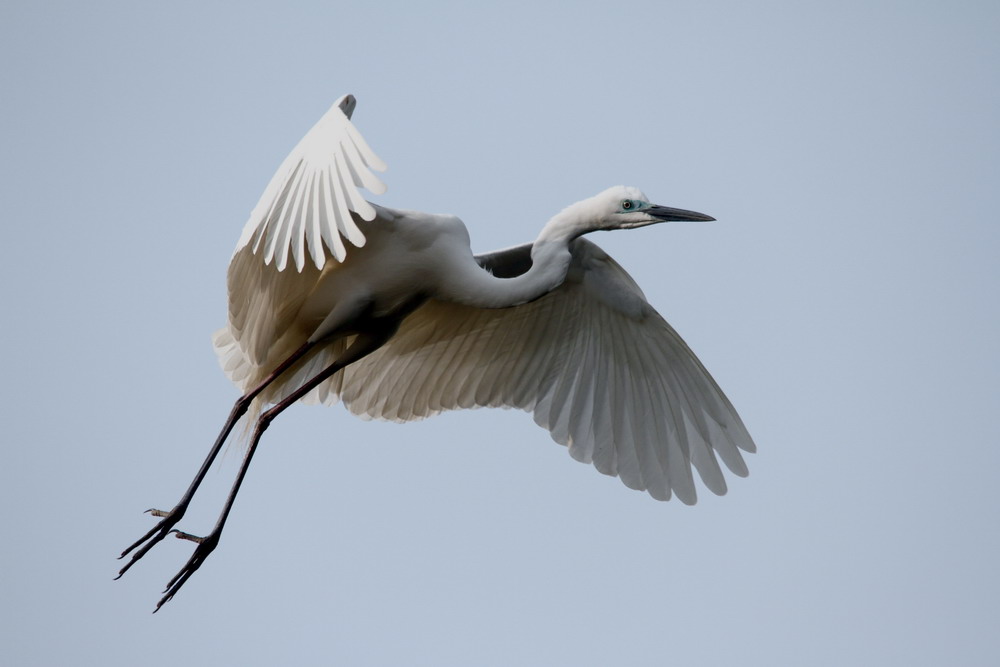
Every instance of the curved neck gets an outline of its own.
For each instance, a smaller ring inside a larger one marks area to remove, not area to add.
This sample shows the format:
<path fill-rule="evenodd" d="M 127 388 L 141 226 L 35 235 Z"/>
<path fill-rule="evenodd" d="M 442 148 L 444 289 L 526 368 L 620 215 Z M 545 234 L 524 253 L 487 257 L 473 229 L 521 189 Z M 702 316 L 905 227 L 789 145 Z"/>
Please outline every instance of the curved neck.
<path fill-rule="evenodd" d="M 449 284 L 442 287 L 442 296 L 448 300 L 467 305 L 485 308 L 501 308 L 519 305 L 538 299 L 562 284 L 565 279 L 572 257 L 569 246 L 573 240 L 588 230 L 584 218 L 575 207 L 570 207 L 552 218 L 545 226 L 534 243 L 531 251 L 532 267 L 522 275 L 509 278 L 498 278 L 482 268 L 469 256 L 470 261 L 463 261 L 450 272 Z"/>
<path fill-rule="evenodd" d="M 498 278 L 478 265 L 471 255 L 459 266 L 455 266 L 450 273 L 447 286 L 442 286 L 442 298 L 465 305 L 483 308 L 504 308 L 527 303 L 543 296 L 564 282 L 572 256 L 567 242 L 536 241 L 531 250 L 532 267 L 522 275 L 509 278 Z"/>

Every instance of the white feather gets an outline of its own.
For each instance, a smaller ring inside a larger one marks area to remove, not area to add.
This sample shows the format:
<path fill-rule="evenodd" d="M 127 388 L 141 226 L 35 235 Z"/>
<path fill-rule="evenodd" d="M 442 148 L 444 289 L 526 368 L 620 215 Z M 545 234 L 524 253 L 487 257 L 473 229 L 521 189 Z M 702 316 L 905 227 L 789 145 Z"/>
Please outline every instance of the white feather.
<path fill-rule="evenodd" d="M 343 261 L 347 253 L 342 238 L 359 247 L 365 243 L 365 237 L 352 218 L 351 211 L 368 221 L 375 218 L 375 211 L 361 194 L 359 188 L 363 187 L 376 194 L 385 193 L 386 187 L 371 170 L 384 171 L 386 166 L 371 149 L 351 122 L 345 110 L 353 109 L 354 97 L 344 96 L 338 100 L 293 149 L 275 173 L 246 223 L 236 248 L 237 253 L 251 242 L 253 254 L 262 253 L 261 261 L 265 264 L 274 262 L 279 272 L 285 270 L 291 256 L 297 271 L 302 272 L 307 256 L 316 268 L 322 268 L 328 256 L 322 250 L 324 245 L 334 260 Z"/>
<path fill-rule="evenodd" d="M 679 336 L 647 302 L 628 274 L 596 245 L 581 238 L 573 243 L 573 259 L 568 277 L 561 286 L 536 301 L 512 308 L 484 309 L 431 300 L 404 320 L 397 334 L 382 348 L 338 373 L 307 396 L 306 402 L 334 403 L 341 398 L 351 412 L 363 417 L 401 422 L 425 418 L 446 410 L 476 407 L 515 407 L 533 412 L 536 421 L 577 460 L 593 464 L 601 473 L 619 476 L 628 487 L 647 491 L 661 501 L 674 495 L 689 505 L 696 501 L 692 465 L 710 491 L 722 495 L 727 489 L 716 455 L 738 476 L 748 474 L 740 451 L 754 452 L 755 446 L 738 415 L 715 382 Z M 326 348 L 280 381 L 281 389 L 268 399 L 275 402 L 331 363 L 345 347 L 344 341 Z M 240 366 L 238 348 L 221 332 L 215 344 L 226 373 L 245 389 L 257 376 Z M 308 291 L 309 276 L 297 289 Z"/>

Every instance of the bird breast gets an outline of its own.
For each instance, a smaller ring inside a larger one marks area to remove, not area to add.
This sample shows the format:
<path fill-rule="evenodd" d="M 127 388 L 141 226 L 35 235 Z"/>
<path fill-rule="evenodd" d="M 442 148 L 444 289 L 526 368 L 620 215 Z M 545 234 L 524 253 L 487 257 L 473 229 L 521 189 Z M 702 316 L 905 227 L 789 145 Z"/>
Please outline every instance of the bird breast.
<path fill-rule="evenodd" d="M 377 207 L 378 215 L 372 222 L 362 222 L 366 244 L 359 248 L 350 248 L 343 262 L 329 259 L 318 277 L 315 287 L 299 312 L 304 324 L 321 322 L 337 304 L 345 302 L 363 302 L 368 304 L 370 316 L 387 317 L 411 307 L 414 299 L 433 296 L 439 283 L 447 274 L 447 266 L 462 249 L 471 257 L 467 230 L 457 218 L 399 211 Z"/>

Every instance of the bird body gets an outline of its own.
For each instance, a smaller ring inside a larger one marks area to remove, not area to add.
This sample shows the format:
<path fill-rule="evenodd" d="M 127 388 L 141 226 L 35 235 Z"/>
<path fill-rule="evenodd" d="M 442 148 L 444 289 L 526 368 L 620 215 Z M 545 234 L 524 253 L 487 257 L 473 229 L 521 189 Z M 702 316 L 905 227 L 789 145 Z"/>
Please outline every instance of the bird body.
<path fill-rule="evenodd" d="M 536 418 L 581 461 L 595 461 L 600 471 L 621 476 L 626 484 L 664 500 L 674 494 L 689 504 L 697 498 L 690 469 L 693 463 L 710 489 L 723 494 L 727 486 L 714 457 L 717 452 L 736 474 L 747 474 L 739 449 L 753 446 L 731 405 L 681 339 L 653 309 L 632 279 L 598 246 L 580 237 L 587 229 L 603 229 L 623 201 L 644 202 L 641 191 L 618 186 L 560 212 L 543 229 L 534 243 L 477 257 L 472 253 L 468 231 L 457 217 L 373 207 L 377 215 L 370 221 L 354 218 L 366 241 L 339 261 L 330 255 L 322 271 L 307 263 L 301 273 L 262 262 L 246 247 L 238 252 L 230 267 L 230 326 L 216 334 L 215 342 L 224 369 L 244 392 L 261 383 L 280 361 L 306 342 L 317 343 L 306 356 L 258 396 L 259 403 L 278 402 L 336 360 L 366 327 L 394 326 L 394 335 L 380 348 L 314 388 L 303 401 L 330 404 L 343 400 L 351 411 L 364 417 L 404 421 L 428 417 L 443 410 L 477 407 L 514 407 L 536 412 Z M 248 270 L 266 278 L 248 282 Z M 288 296 L 272 300 L 272 293 Z"/>
<path fill-rule="evenodd" d="M 371 171 L 385 168 L 350 122 L 355 98 L 346 95 L 331 108 L 282 163 L 244 228 L 228 270 L 229 309 L 227 325 L 213 339 L 225 374 L 243 391 L 212 450 L 185 496 L 171 512 L 153 512 L 163 520 L 121 556 L 142 545 L 122 573 L 173 528 L 237 420 L 248 412 L 254 427 L 243 466 L 215 530 L 206 539 L 179 533 L 200 543 L 190 561 L 169 585 L 162 603 L 170 599 L 214 548 L 258 442 L 273 417 L 297 401 L 332 404 L 341 401 L 357 416 L 405 422 L 454 409 L 498 406 L 525 410 L 576 458 L 662 501 L 674 496 L 691 505 L 697 498 L 692 468 L 710 491 L 721 495 L 728 489 L 718 459 L 739 477 L 748 473 L 740 451 L 754 452 L 754 443 L 731 403 L 687 345 L 647 301 L 639 287 L 613 259 L 583 235 L 591 232 L 635 228 L 668 221 L 710 221 L 705 214 L 655 205 L 638 189 L 617 185 L 554 214 L 532 243 L 474 256 L 465 224 L 456 217 L 387 208 L 363 199 L 359 186 L 377 193 L 385 189 Z"/>

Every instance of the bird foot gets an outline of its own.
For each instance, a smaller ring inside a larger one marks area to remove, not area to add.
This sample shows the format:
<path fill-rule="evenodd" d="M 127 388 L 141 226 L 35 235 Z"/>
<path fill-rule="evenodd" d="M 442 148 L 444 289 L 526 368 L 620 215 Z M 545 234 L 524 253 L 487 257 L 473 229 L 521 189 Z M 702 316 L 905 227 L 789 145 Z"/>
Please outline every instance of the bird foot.
<path fill-rule="evenodd" d="M 119 559 L 123 558 L 135 550 L 130 560 L 119 572 L 115 579 L 118 579 L 146 554 L 150 549 L 172 531 L 174 525 L 183 517 L 186 510 L 186 505 L 179 505 L 169 512 L 155 509 L 150 509 L 145 512 L 162 519 L 152 529 L 122 552 Z"/>
<path fill-rule="evenodd" d="M 158 610 L 175 595 L 191 576 L 203 563 L 208 556 L 218 546 L 221 529 L 218 528 L 205 537 L 198 537 L 179 531 L 174 531 L 178 538 L 191 540 L 197 543 L 195 551 L 184 566 L 168 583 L 164 591 L 164 596 L 157 604 L 154 613 Z"/>

